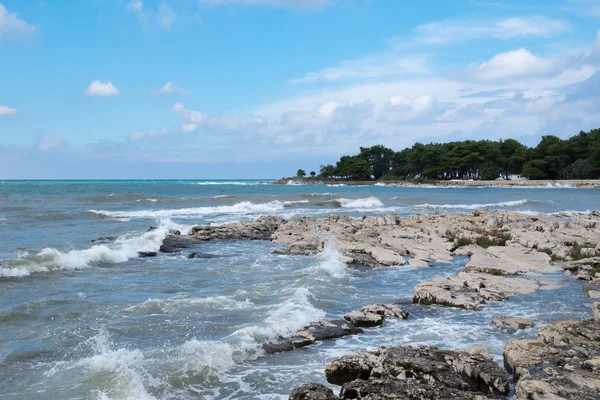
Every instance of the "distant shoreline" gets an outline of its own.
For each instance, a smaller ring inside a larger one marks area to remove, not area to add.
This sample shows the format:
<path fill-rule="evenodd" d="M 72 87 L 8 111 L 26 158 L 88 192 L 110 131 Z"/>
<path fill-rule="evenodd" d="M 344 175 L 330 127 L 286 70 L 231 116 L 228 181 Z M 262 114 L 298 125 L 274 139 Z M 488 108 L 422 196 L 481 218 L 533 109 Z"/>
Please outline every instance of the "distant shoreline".
<path fill-rule="evenodd" d="M 320 184 L 339 185 L 354 186 L 377 185 L 383 185 L 395 187 L 497 187 L 526 188 L 530 187 L 567 188 L 577 188 L 600 189 L 600 180 L 596 179 L 580 180 L 437 180 L 417 182 L 415 181 L 393 180 L 366 181 L 342 180 L 332 180 L 312 178 L 283 178 L 270 182 L 273 184 Z"/>

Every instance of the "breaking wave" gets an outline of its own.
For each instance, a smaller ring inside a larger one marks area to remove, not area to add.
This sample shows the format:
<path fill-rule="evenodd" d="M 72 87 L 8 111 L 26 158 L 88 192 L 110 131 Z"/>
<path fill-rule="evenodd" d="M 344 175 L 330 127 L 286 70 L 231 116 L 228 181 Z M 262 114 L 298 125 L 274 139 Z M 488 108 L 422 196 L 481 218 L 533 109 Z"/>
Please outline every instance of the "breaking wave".
<path fill-rule="evenodd" d="M 268 213 L 283 210 L 286 206 L 286 202 L 276 200 L 271 202 L 257 204 L 247 201 L 242 202 L 229 206 L 201 207 L 174 209 L 150 210 L 122 211 L 92 210 L 87 211 L 93 214 L 113 218 L 123 218 L 127 219 L 134 218 L 167 218 L 171 217 L 186 218 L 191 218 L 208 215 L 217 214 L 245 214 Z M 291 202 L 287 206 L 294 206 Z"/>
<path fill-rule="evenodd" d="M 341 198 L 336 200 L 340 205 L 341 207 L 346 208 L 373 208 L 382 207 L 383 203 L 375 197 L 367 197 L 369 198 L 351 199 Z"/>
<path fill-rule="evenodd" d="M 182 225 L 174 224 L 170 221 L 163 221 L 158 229 L 139 235 L 124 235 L 118 238 L 114 243 L 95 245 L 87 249 L 62 252 L 54 248 L 46 248 L 34 255 L 25 254 L 15 259 L 5 260 L 0 261 L 0 277 L 24 277 L 33 273 L 66 270 L 75 270 L 88 268 L 94 264 L 103 263 L 109 263 L 113 264 L 126 262 L 130 259 L 138 257 L 138 252 L 153 252 L 158 251 L 164 239 L 168 234 L 170 229 L 181 229 Z"/>
<path fill-rule="evenodd" d="M 426 204 L 416 205 L 412 208 L 438 209 L 466 209 L 470 210 L 477 209 L 493 207 L 514 207 L 530 203 L 530 201 L 526 199 L 510 201 L 496 203 L 482 204 L 447 204 L 439 205 L 424 203 Z"/>

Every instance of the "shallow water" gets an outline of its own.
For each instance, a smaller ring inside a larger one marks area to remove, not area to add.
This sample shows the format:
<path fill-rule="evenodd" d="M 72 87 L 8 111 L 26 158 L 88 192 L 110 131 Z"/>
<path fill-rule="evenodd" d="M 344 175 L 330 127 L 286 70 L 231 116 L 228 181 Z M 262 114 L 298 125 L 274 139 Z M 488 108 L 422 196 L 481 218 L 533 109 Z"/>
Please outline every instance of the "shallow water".
<path fill-rule="evenodd" d="M 395 267 L 364 270 L 347 268 L 338 261 L 339 253 L 331 247 L 317 257 L 273 256 L 274 245 L 267 242 L 225 242 L 200 244 L 196 250 L 218 258 L 187 260 L 187 253 L 138 259 L 137 251 L 156 251 L 169 229 L 188 230 L 194 223 L 221 223 L 237 220 L 252 220 L 265 213 L 290 217 L 307 214 L 317 217 L 332 212 L 358 217 L 394 211 L 402 215 L 436 212 L 467 212 L 482 207 L 536 213 L 593 210 L 600 202 L 600 191 L 579 189 L 409 188 L 308 185 L 266 185 L 258 181 L 14 182 L 0 183 L 0 288 L 0 398 L 13 399 L 157 399 L 238 398 L 285 399 L 292 388 L 308 381 L 323 382 L 323 366 L 337 356 L 381 345 L 430 344 L 446 348 L 469 347 L 475 344 L 486 346 L 500 362 L 502 345 L 513 335 L 497 331 L 488 323 L 493 315 L 507 314 L 528 317 L 540 326 L 564 319 L 581 318 L 592 315 L 579 282 L 559 274 L 544 277 L 558 282 L 561 288 L 491 304 L 483 311 L 468 311 L 411 304 L 413 287 L 422 280 L 451 275 L 464 266 L 465 258 L 427 268 Z M 285 354 L 263 356 L 259 345 L 274 337 L 290 333 L 312 321 L 343 316 L 345 312 L 380 301 L 402 301 L 411 314 L 406 321 L 387 321 L 383 327 L 367 330 L 365 334 L 322 343 Z M 113 235 L 116 240 L 94 245 L 90 240 Z M 534 336 L 536 329 L 519 332 L 516 336 Z M 159 227 L 146 233 L 150 225 Z"/>

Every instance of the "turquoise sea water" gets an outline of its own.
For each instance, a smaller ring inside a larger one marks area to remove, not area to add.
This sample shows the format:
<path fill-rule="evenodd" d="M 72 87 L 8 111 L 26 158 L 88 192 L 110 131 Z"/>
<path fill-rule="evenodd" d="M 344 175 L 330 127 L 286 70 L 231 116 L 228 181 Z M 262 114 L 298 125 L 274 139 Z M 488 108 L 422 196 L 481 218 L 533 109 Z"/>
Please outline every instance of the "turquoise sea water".
<path fill-rule="evenodd" d="M 525 315 L 541 325 L 568 318 L 580 318 L 590 314 L 580 283 L 561 275 L 549 276 L 562 284 L 562 288 L 491 305 L 482 313 L 411 305 L 412 289 L 418 282 L 439 275 L 452 275 L 465 264 L 463 258 L 428 268 L 394 267 L 366 271 L 346 268 L 338 262 L 335 248 L 312 257 L 272 256 L 273 244 L 266 242 L 226 242 L 202 244 L 195 250 L 211 254 L 216 258 L 187 260 L 187 253 L 138 259 L 137 251 L 156 251 L 170 228 L 185 231 L 195 224 L 253 220 L 262 215 L 280 215 L 290 219 L 304 214 L 319 217 L 332 212 L 358 218 L 363 215 L 465 212 L 483 208 L 512 210 L 527 213 L 560 213 L 566 219 L 573 212 L 599 209 L 600 190 L 557 188 L 399 188 L 386 186 L 302 185 L 271 185 L 259 180 L 182 181 L 4 181 L 0 185 L 0 399 L 205 399 L 238 398 L 285 399 L 293 387 L 309 381 L 323 382 L 322 367 L 335 356 L 384 344 L 431 344 L 449 348 L 486 345 L 499 360 L 502 346 L 511 336 L 489 327 L 489 318 L 502 313 Z M 394 300 L 404 301 L 412 314 L 408 321 L 393 321 L 359 336 L 332 341 L 285 354 L 263 356 L 259 344 L 279 335 L 286 335 L 314 320 L 337 317 L 369 303 Z M 103 243 L 90 242 L 101 237 L 112 237 Z M 534 329 L 517 334 L 525 336 L 536 334 Z"/>

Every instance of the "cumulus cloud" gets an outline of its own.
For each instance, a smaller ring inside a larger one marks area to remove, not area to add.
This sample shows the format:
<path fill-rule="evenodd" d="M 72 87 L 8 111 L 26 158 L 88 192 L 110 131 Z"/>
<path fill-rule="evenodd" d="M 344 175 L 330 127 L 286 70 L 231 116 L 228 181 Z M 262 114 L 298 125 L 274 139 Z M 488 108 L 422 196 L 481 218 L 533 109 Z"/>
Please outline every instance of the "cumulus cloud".
<path fill-rule="evenodd" d="M 201 2 L 208 6 L 229 5 L 257 6 L 276 7 L 287 7 L 295 10 L 308 11 L 317 11 L 323 9 L 332 4 L 332 0 L 201 0 Z"/>
<path fill-rule="evenodd" d="M 13 116 L 18 114 L 18 110 L 15 108 L 7 107 L 9 106 L 0 105 L 0 116 Z"/>
<path fill-rule="evenodd" d="M 401 96 L 391 96 L 384 106 L 380 114 L 380 119 L 391 122 L 401 123 L 404 122 L 433 122 L 435 118 L 443 114 L 447 109 L 449 105 L 440 104 L 432 95 L 423 95 L 415 98 L 409 98 Z"/>
<path fill-rule="evenodd" d="M 86 88 L 84 92 L 86 96 L 99 97 L 107 97 L 116 96 L 120 94 L 119 90 L 109 81 L 105 83 L 98 80 L 95 80 Z"/>
<path fill-rule="evenodd" d="M 0 39 L 4 37 L 13 36 L 24 36 L 34 34 L 36 31 L 36 27 L 19 18 L 18 13 L 10 13 L 6 7 L 0 2 Z"/>
<path fill-rule="evenodd" d="M 150 93 L 154 95 L 172 95 L 170 94 L 179 95 L 190 95 L 191 91 L 187 89 L 180 87 L 176 86 L 173 81 L 169 81 L 163 85 L 160 89 L 150 89 Z"/>
<path fill-rule="evenodd" d="M 373 103 L 368 100 L 353 104 L 330 101 L 321 104 L 309 110 L 287 110 L 280 114 L 271 118 L 255 115 L 244 115 L 213 117 L 203 112 L 188 109 L 182 103 L 176 103 L 171 110 L 182 118 L 181 132 L 199 132 L 210 135 L 218 135 L 222 133 L 226 133 L 240 136 L 246 139 L 258 138 L 279 144 L 288 144 L 293 142 L 318 143 L 323 143 L 328 139 L 335 139 L 333 136 L 350 132 L 357 133 L 361 130 L 361 124 L 373 114 Z"/>
<path fill-rule="evenodd" d="M 551 60 L 535 56 L 532 52 L 524 48 L 497 54 L 491 59 L 474 68 L 472 72 L 474 79 L 481 81 L 498 81 L 513 78 L 521 78 L 534 75 L 540 76 L 544 76 L 557 71 L 557 65 Z"/>

